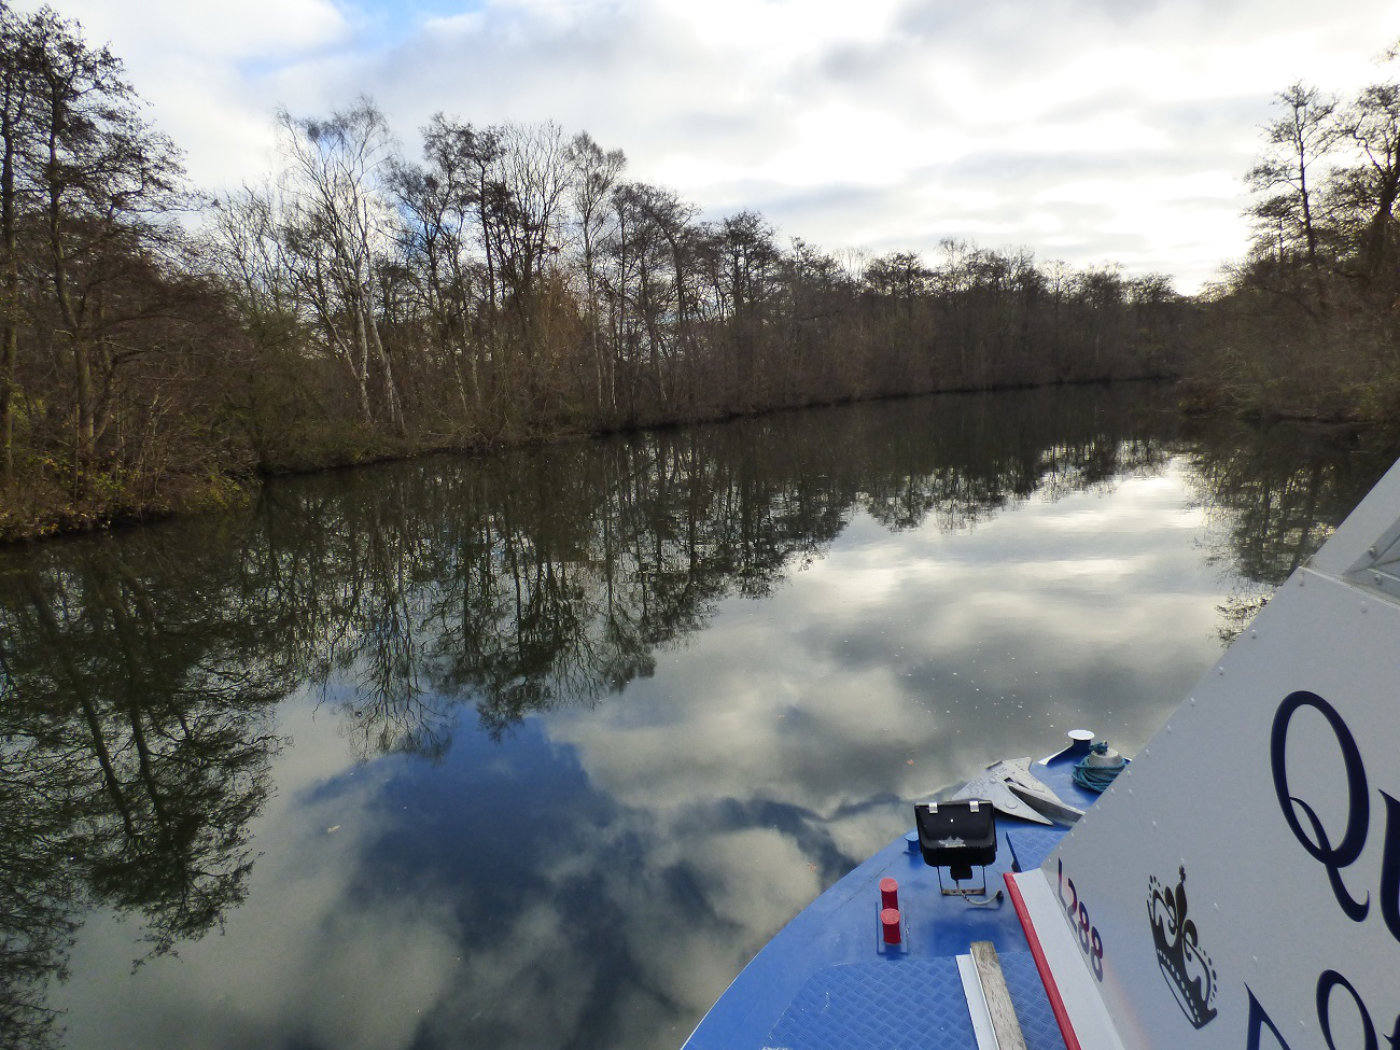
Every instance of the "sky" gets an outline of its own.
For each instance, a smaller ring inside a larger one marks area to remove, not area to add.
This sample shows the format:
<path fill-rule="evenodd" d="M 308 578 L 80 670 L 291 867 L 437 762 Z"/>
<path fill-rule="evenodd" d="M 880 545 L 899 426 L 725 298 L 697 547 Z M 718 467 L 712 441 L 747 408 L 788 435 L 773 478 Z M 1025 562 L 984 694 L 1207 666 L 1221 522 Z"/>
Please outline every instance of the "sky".
<path fill-rule="evenodd" d="M 407 0 L 57 0 L 54 6 L 83 23 L 90 41 L 111 43 L 159 126 L 185 147 L 190 175 L 203 187 L 217 190 L 260 178 L 274 162 L 273 112 L 281 105 L 298 115 L 323 114 L 363 93 L 378 101 L 409 151 L 417 149 L 417 129 L 436 110 L 476 123 L 552 120 L 627 153 L 629 177 L 670 186 L 712 218 L 752 207 L 780 230 L 838 254 L 915 250 L 934 260 L 944 239 L 966 239 L 987 247 L 1031 250 L 1042 260 L 1170 274 L 1181 292 L 1195 292 L 1248 247 L 1244 175 L 1258 152 L 1272 95 L 1299 78 L 1343 95 L 1384 76 L 1376 58 L 1400 36 L 1400 0 L 997 0 Z"/>

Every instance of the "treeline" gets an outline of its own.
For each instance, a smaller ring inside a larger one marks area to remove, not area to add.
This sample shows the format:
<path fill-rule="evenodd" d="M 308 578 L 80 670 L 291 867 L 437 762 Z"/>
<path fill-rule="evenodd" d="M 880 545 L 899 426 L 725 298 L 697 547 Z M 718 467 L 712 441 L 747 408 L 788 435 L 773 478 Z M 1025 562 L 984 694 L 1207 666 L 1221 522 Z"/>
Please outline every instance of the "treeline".
<path fill-rule="evenodd" d="M 404 157 L 382 114 L 365 98 L 323 119 L 278 114 L 282 162 L 263 184 L 210 200 L 189 192 L 176 146 L 147 123 L 117 56 L 84 42 L 78 26 L 47 8 L 25 15 L 0 5 L 0 539 L 236 497 L 238 477 L 435 448 L 460 448 L 895 394 L 1173 374 L 1182 305 L 1164 278 L 1126 279 L 1110 268 L 1080 272 L 952 242 L 933 266 L 906 252 L 849 264 L 798 240 L 784 246 L 763 217 L 748 211 L 710 222 L 668 188 L 627 180 L 624 154 L 551 124 L 478 126 L 439 114 L 421 132 L 421 157 Z"/>
<path fill-rule="evenodd" d="M 1276 118 L 1264 127 L 1265 150 L 1247 177 L 1253 193 L 1254 242 L 1247 258 L 1227 273 L 1226 280 L 1205 298 L 1204 321 L 1191 362 L 1190 402 L 1200 407 L 1224 407 L 1256 414 L 1335 420 L 1350 419 L 1393 420 L 1400 416 L 1400 231 L 1394 210 L 1400 191 L 1400 83 L 1392 75 L 1343 99 L 1299 82 L 1275 96 Z M 1393 50 L 1387 57 L 1393 71 L 1397 55 Z"/>

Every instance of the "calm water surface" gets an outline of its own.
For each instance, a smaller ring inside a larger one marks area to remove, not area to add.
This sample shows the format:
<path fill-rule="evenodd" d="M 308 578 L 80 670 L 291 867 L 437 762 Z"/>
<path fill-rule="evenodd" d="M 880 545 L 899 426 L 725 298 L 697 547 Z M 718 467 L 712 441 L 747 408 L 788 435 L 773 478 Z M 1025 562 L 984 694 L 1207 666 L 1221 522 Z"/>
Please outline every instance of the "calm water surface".
<path fill-rule="evenodd" d="M 1261 601 L 1354 505 L 1395 454 L 1278 429 L 1186 432 L 1159 388 L 1134 386 L 939 398 L 832 409 L 472 460 L 444 458 L 274 483 L 251 514 L 186 521 L 0 553 L 0 1047 L 674 1048 L 745 961 L 810 898 L 905 827 L 911 801 L 1000 757 L 1044 754 L 1073 726 L 1088 725 L 1129 753 L 1140 747 Z"/>

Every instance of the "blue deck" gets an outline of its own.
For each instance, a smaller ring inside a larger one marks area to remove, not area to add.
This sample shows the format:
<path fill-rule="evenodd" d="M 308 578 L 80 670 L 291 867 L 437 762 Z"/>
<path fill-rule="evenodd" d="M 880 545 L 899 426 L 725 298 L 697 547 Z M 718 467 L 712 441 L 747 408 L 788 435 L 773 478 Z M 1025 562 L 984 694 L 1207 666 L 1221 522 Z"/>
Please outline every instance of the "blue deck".
<path fill-rule="evenodd" d="M 1064 1046 L 1013 906 L 1004 896 L 1001 904 L 978 908 L 940 894 L 937 875 L 900 837 L 838 881 L 780 931 L 734 980 L 684 1045 L 683 1050 L 803 1050 L 935 1047 L 945 1050 L 975 1050 L 976 1043 L 955 960 L 974 941 L 987 940 L 996 947 L 1029 1050 L 1062 1050 Z M 986 869 L 989 892 L 1003 888 L 1002 873 L 1035 868 L 1067 831 L 998 815 L 998 860 Z M 893 951 L 881 942 L 878 922 L 880 878 L 896 877 L 905 932 L 904 944 Z M 1034 764 L 1031 771 L 1069 803 L 1085 809 L 1099 797 L 1080 788 L 1069 777 L 1076 758 L 1056 756 L 1049 765 Z"/>

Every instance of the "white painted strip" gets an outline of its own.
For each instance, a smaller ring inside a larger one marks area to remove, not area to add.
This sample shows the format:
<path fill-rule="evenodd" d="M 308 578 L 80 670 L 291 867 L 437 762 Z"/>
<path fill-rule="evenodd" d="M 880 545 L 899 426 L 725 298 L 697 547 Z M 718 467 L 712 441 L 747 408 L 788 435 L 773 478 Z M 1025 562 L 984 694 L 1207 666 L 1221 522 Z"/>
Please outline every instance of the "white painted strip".
<path fill-rule="evenodd" d="M 968 1006 L 978 1050 L 1000 1050 L 992 1024 L 991 1018 L 975 963 L 970 954 L 964 954 L 956 957 L 965 996 Z"/>
<path fill-rule="evenodd" d="M 1082 954 L 1044 873 L 1040 868 L 1016 874 L 1015 879 L 1074 1031 L 1083 1050 L 1126 1050 L 1102 999 L 1098 985 Z"/>

